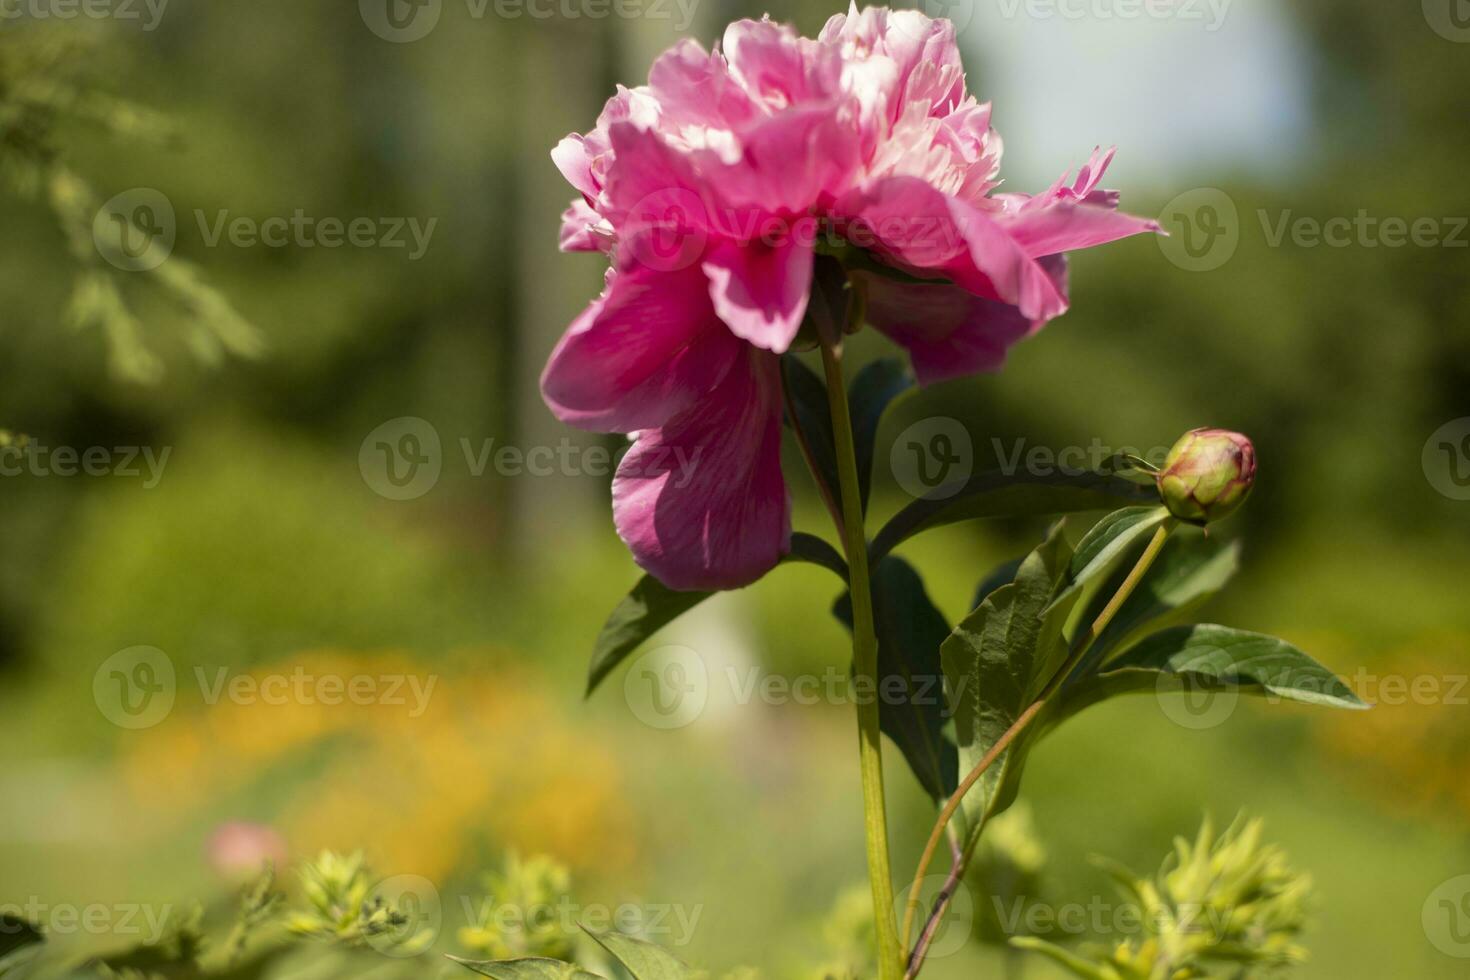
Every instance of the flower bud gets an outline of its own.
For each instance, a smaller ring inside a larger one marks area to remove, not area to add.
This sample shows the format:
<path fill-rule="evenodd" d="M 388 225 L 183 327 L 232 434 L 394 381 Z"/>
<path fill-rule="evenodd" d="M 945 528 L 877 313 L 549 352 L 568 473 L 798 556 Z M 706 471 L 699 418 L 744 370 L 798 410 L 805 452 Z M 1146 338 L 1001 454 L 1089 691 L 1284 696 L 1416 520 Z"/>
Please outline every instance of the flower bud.
<path fill-rule="evenodd" d="M 1248 438 L 1238 433 L 1216 428 L 1199 428 L 1186 433 L 1173 446 L 1156 478 L 1157 487 L 1164 504 L 1176 518 L 1203 526 L 1223 518 L 1235 510 L 1246 498 L 1252 487 L 1256 470 L 1254 447 Z"/>

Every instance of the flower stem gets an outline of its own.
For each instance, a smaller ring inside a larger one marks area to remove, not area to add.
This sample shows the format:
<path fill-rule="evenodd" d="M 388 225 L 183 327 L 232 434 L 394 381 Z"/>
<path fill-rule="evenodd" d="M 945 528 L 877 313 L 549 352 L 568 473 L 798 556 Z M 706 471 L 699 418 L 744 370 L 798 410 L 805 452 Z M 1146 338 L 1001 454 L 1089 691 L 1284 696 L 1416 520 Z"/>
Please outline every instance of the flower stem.
<path fill-rule="evenodd" d="M 1042 712 L 1096 639 L 1108 626 L 1156 559 L 1177 521 L 1170 517 L 1161 524 L 1129 574 L 1087 630 L 1074 637 L 1067 659 L 1051 678 L 1037 699 L 1019 715 L 961 782 L 941 812 L 923 851 L 907 901 L 902 932 L 902 947 L 907 950 L 920 900 L 922 883 L 946 826 L 958 810 L 965 796 L 980 778 L 1010 745 Z M 908 962 L 905 977 L 910 979 L 918 974 L 938 917 L 942 917 L 953 891 L 947 890 L 939 896 Z M 955 879 L 962 875 L 984 823 L 976 826 L 974 837 L 950 876 Z"/>
<path fill-rule="evenodd" d="M 854 682 L 860 690 L 877 691 L 877 649 L 864 522 L 854 439 L 841 363 L 840 337 L 822 336 L 821 350 L 832 421 L 843 519 L 839 526 L 847 556 L 853 620 Z M 904 956 L 897 935 L 890 865 L 881 754 L 879 708 L 874 698 L 857 697 L 861 775 L 863 793 L 868 871 L 872 894 L 879 959 L 880 980 L 899 980 Z"/>

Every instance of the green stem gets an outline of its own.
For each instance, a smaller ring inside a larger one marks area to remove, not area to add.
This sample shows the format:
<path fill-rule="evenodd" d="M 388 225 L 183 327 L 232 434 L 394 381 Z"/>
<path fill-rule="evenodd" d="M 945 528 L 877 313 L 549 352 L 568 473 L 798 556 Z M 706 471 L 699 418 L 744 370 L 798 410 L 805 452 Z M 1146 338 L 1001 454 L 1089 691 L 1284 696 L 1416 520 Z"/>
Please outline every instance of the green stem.
<path fill-rule="evenodd" d="M 842 535 L 847 558 L 853 618 L 854 682 L 861 696 L 856 698 L 859 725 L 861 777 L 863 791 L 868 872 L 872 893 L 879 958 L 880 980 L 900 980 L 903 956 L 897 935 L 889 854 L 881 754 L 879 710 L 876 700 L 862 692 L 877 692 L 877 650 L 863 513 L 852 425 L 841 364 L 840 337 L 823 336 L 821 345 L 834 437 L 843 518 L 838 529 Z"/>
<path fill-rule="evenodd" d="M 1161 524 L 1133 568 L 1108 603 L 1088 628 L 1073 639 L 1067 659 L 1051 678 L 1038 698 L 1020 714 L 961 782 L 940 814 L 923 852 L 908 897 L 902 931 L 902 947 L 908 949 L 914 921 L 919 906 L 922 883 L 948 823 L 958 810 L 966 794 L 1009 746 L 1041 713 L 1097 638 L 1108 626 L 1156 559 L 1177 521 L 1170 517 Z M 925 930 L 910 959 L 905 976 L 911 979 L 919 972 L 927 946 Z M 931 912 L 929 922 L 943 914 L 950 897 L 944 894 Z M 962 857 L 958 873 L 962 875 L 973 846 L 973 840 Z M 974 840 L 978 840 L 978 824 Z"/>

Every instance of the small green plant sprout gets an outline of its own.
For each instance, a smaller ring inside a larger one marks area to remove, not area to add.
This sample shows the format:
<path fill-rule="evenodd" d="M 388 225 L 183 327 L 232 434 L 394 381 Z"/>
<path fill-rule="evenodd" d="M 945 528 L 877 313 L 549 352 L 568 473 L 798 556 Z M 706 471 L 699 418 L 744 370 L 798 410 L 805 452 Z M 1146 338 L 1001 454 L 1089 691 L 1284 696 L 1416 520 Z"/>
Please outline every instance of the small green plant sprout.
<path fill-rule="evenodd" d="M 566 867 L 549 856 L 535 855 L 525 859 L 513 852 L 507 855 L 502 870 L 488 872 L 484 878 L 487 894 L 475 909 L 473 921 L 457 933 L 460 944 L 480 955 L 495 959 L 530 957 L 570 960 L 574 952 L 576 936 L 573 925 L 556 911 L 565 904 L 571 890 L 571 875 Z"/>
<path fill-rule="evenodd" d="M 324 940 L 339 945 L 354 947 L 370 943 L 377 949 L 391 948 L 396 954 L 411 955 L 427 948 L 434 938 L 430 928 L 411 933 L 406 927 L 414 920 L 410 915 L 372 894 L 374 882 L 361 851 L 346 856 L 324 850 L 317 860 L 303 866 L 299 871 L 306 908 L 293 911 L 286 920 L 286 928 L 296 935 Z"/>
<path fill-rule="evenodd" d="M 1115 878 L 1125 899 L 1137 905 L 1142 936 L 1119 941 L 1114 947 L 1085 949 L 1080 955 L 1035 937 L 1015 937 L 1010 941 L 1016 948 L 1042 953 L 1085 980 L 1195 980 L 1199 978 L 1243 978 L 1279 973 L 1306 960 L 1307 953 L 1297 941 L 1306 921 L 1311 895 L 1311 878 L 1292 869 L 1282 848 L 1262 842 L 1263 822 L 1238 818 L 1226 832 L 1216 837 L 1212 821 L 1207 818 L 1193 843 L 1180 838 L 1155 878 L 1140 878 L 1112 862 L 1097 862 Z"/>

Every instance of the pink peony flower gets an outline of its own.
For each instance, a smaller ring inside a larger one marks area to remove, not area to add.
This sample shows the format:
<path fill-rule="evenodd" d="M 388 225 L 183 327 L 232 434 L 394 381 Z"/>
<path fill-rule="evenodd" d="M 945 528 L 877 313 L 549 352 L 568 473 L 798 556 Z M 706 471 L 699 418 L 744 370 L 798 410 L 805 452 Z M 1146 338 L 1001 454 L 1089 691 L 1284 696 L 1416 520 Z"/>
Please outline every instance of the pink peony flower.
<path fill-rule="evenodd" d="M 1116 193 L 1097 189 L 1113 152 L 1096 152 L 1071 181 L 1065 176 L 1041 195 L 996 194 L 1002 141 L 990 126 L 990 107 L 968 95 L 952 24 L 911 11 L 854 10 L 832 18 L 815 40 L 767 20 L 735 22 L 712 53 L 685 39 L 654 62 L 647 86 L 618 90 L 589 134 L 568 136 L 553 150 L 552 159 L 581 196 L 563 215 L 562 248 L 607 251 L 613 260 L 604 291 L 570 326 L 542 374 L 542 395 L 559 418 L 583 428 L 636 435 L 613 483 L 615 524 L 640 564 L 672 589 L 725 589 L 749 584 L 770 569 L 790 546 L 789 502 L 779 463 L 781 403 L 778 357 L 793 342 L 805 314 L 818 240 L 855 245 L 904 276 L 854 272 L 867 297 L 866 320 L 908 350 L 920 383 L 999 368 L 1009 347 L 1067 309 L 1065 252 L 1156 229 L 1157 223 L 1118 212 Z"/>

